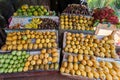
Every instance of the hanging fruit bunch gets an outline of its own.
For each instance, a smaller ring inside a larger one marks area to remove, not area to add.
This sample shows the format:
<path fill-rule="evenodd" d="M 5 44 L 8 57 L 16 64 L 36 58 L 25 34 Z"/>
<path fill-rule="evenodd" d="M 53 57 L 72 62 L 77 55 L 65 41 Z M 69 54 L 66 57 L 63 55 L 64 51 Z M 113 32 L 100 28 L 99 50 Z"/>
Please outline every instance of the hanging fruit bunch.
<path fill-rule="evenodd" d="M 115 14 L 115 11 L 113 9 L 106 7 L 102 8 L 98 8 L 94 10 L 93 16 L 95 20 L 100 22 L 101 23 L 106 22 L 110 22 L 112 24 L 118 24 L 119 23 L 119 19 L 118 18 Z"/>

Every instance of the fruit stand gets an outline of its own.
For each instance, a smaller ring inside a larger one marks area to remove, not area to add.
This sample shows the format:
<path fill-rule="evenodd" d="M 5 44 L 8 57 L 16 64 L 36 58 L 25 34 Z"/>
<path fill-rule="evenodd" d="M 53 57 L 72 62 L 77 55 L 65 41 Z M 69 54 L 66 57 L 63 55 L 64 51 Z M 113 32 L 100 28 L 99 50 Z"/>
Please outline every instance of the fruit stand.
<path fill-rule="evenodd" d="M 88 6 L 80 4 L 69 4 L 60 16 L 56 16 L 56 13 L 46 8 L 46 6 L 38 5 L 27 5 L 27 4 L 22 6 L 14 13 L 10 22 L 9 26 L 0 31 L 0 38 L 1 36 L 0 43 L 1 41 L 0 48 L 0 80 L 13 80 L 18 78 L 22 80 L 58 80 L 114 80 L 120 80 L 120 44 L 120 32 L 119 30 L 120 24 L 118 16 L 115 14 L 115 10 L 111 7 L 105 6 L 100 8 L 90 9 L 90 11 Z"/>

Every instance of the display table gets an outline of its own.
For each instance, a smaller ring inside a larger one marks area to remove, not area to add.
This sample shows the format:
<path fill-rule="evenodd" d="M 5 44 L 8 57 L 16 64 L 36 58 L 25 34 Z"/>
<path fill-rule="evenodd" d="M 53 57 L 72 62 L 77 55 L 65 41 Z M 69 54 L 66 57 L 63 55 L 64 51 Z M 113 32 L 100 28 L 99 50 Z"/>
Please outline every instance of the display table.
<path fill-rule="evenodd" d="M 1 74 L 0 76 L 0 80 L 84 80 L 86 79 L 76 77 L 64 76 L 60 74 L 60 73 L 56 71 L 57 72 L 53 71 L 55 72 L 31 72 L 27 73 L 29 72 L 23 73 L 19 73 L 15 74 L 17 73 L 9 74 Z"/>

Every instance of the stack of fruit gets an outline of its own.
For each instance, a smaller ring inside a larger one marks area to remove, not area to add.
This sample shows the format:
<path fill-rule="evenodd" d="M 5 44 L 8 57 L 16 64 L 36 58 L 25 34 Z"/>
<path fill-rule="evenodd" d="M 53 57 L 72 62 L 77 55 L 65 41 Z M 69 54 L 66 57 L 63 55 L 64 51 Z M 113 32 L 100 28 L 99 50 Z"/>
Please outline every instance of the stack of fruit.
<path fill-rule="evenodd" d="M 13 15 L 14 16 L 43 16 L 43 15 L 47 16 L 51 15 L 55 15 L 55 14 L 54 10 L 52 13 L 52 11 L 48 11 L 44 6 L 37 6 L 39 5 L 34 6 L 22 5 L 24 6 L 20 6 L 22 7 L 16 11 Z"/>
<path fill-rule="evenodd" d="M 46 31 L 42 30 L 44 31 L 40 31 L 30 30 L 32 31 L 28 30 L 22 30 L 24 31 L 11 32 L 7 34 L 6 42 L 4 46 L 3 45 L 1 49 L 4 51 L 8 50 L 12 51 L 10 50 L 33 50 L 45 48 L 56 48 L 58 47 L 57 42 L 57 32 L 55 31 Z"/>
<path fill-rule="evenodd" d="M 72 30 L 94 30 L 93 23 L 94 18 L 92 17 L 87 17 L 80 15 L 82 16 L 72 15 L 68 15 L 64 14 L 60 16 L 60 25 L 61 29 Z"/>
<path fill-rule="evenodd" d="M 104 22 L 109 22 L 113 24 L 118 24 L 119 20 L 117 16 L 114 14 L 116 12 L 112 9 L 107 7 L 106 7 L 99 9 L 95 9 L 93 15 L 93 16 L 95 19 L 96 20 L 100 21 L 101 23 Z"/>
<path fill-rule="evenodd" d="M 32 55 L 30 56 L 25 64 L 24 71 L 39 70 L 58 70 L 59 68 L 59 54 L 57 49 L 53 48 L 54 49 L 50 49 L 46 50 L 46 49 L 41 50 L 40 54 Z"/>
<path fill-rule="evenodd" d="M 97 61 L 96 58 L 97 57 L 85 55 L 84 56 L 81 54 L 76 55 L 78 56 L 68 55 L 67 59 L 66 57 L 67 60 L 62 62 L 62 65 L 60 69 L 60 72 L 63 73 L 74 75 L 76 75 L 86 77 L 93 79 L 94 78 L 104 80 L 119 80 L 120 78 L 120 64 L 116 62 L 102 61 L 104 60 Z"/>
<path fill-rule="evenodd" d="M 109 35 L 110 36 L 106 36 L 101 39 L 99 39 L 94 35 L 89 35 L 89 34 L 85 36 L 83 33 L 75 33 L 65 32 L 65 37 L 66 35 L 65 39 L 66 43 L 65 41 L 64 51 L 69 53 L 82 54 L 91 55 L 95 55 L 95 56 L 104 58 L 105 57 L 110 58 L 114 58 L 118 59 L 119 58 L 117 54 L 116 54 L 114 42 L 113 36 Z"/>
<path fill-rule="evenodd" d="M 58 25 L 56 22 L 51 19 L 47 18 L 33 18 L 31 22 L 25 25 L 25 28 L 31 28 L 38 29 L 36 28 L 43 29 L 57 29 Z"/>
<path fill-rule="evenodd" d="M 24 68 L 25 64 L 26 61 L 29 56 L 28 52 L 27 54 L 26 51 L 12 51 L 11 54 L 0 54 L 0 73 L 9 73 L 18 72 L 22 72 Z"/>
<path fill-rule="evenodd" d="M 75 14 L 79 15 L 78 14 L 86 15 L 90 15 L 90 13 L 88 9 L 85 5 L 77 4 L 72 4 L 68 5 L 68 7 L 62 12 L 64 13 Z"/>

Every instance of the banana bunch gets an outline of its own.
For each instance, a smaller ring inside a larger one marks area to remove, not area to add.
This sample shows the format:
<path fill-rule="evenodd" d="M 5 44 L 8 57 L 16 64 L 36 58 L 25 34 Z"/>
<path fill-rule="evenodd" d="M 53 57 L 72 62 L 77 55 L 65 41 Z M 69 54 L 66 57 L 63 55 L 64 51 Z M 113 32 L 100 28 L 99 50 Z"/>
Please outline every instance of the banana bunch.
<path fill-rule="evenodd" d="M 33 22 L 37 24 L 41 24 L 42 22 L 43 21 L 39 18 L 33 18 L 32 21 Z"/>
<path fill-rule="evenodd" d="M 42 22 L 42 20 L 38 18 L 33 18 L 31 22 L 25 25 L 25 28 L 32 28 L 37 29 L 39 24 L 43 23 Z"/>

